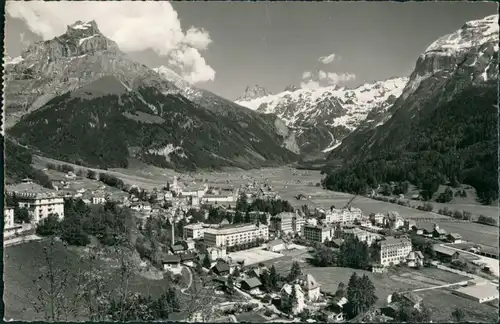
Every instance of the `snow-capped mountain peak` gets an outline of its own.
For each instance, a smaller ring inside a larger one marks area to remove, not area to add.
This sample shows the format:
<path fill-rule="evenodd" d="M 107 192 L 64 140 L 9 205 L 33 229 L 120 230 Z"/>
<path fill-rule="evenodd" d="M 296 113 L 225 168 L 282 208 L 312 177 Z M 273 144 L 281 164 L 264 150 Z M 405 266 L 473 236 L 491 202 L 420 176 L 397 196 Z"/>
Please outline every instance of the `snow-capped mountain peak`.
<path fill-rule="evenodd" d="M 246 87 L 244 95 L 236 99 L 236 101 L 245 101 L 254 99 L 269 95 L 271 94 L 270 92 L 266 90 L 263 86 L 259 85 L 256 85 L 252 86 L 248 86 Z"/>
<path fill-rule="evenodd" d="M 470 21 L 464 24 L 462 28 L 452 33 L 439 38 L 428 47 L 423 54 L 423 56 L 430 54 L 452 55 L 457 52 L 470 50 L 471 48 L 480 46 L 485 43 L 493 41 L 496 41 L 498 49 L 499 33 L 499 15 L 492 15 L 481 19 Z"/>

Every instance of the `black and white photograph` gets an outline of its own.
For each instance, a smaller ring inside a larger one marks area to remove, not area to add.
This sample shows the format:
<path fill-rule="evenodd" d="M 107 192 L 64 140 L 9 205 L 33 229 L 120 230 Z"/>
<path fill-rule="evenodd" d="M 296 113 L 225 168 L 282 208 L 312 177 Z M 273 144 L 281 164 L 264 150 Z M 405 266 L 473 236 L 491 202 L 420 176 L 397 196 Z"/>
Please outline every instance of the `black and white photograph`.
<path fill-rule="evenodd" d="M 4 1 L 4 22 L 2 138 L 4 146 L 3 321 L 76 322 L 339 323 L 496 323 L 499 318 L 499 6 L 496 2 L 458 1 L 333 1 Z"/>

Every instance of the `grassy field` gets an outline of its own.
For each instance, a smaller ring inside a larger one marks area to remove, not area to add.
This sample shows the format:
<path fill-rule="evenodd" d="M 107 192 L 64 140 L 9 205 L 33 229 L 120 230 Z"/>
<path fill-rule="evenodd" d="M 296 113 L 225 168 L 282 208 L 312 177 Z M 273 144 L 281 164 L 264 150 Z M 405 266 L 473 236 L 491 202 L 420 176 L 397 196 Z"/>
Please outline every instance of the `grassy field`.
<path fill-rule="evenodd" d="M 434 322 L 444 322 L 451 321 L 451 313 L 457 308 L 463 310 L 466 314 L 464 322 L 476 322 L 493 323 L 498 322 L 498 308 L 485 304 L 481 304 L 453 294 L 450 291 L 438 289 L 440 290 L 432 290 L 417 292 L 416 294 L 422 297 L 425 305 L 430 308 L 431 318 Z"/>
<path fill-rule="evenodd" d="M 36 287 L 32 281 L 41 273 L 45 266 L 43 248 L 48 244 L 47 241 L 37 241 L 4 248 L 4 290 L 5 318 L 11 318 L 17 320 L 43 320 L 42 315 L 36 313 L 33 307 L 32 301 L 36 299 Z M 130 289 L 153 297 L 157 297 L 163 293 L 171 284 L 170 279 L 154 280 L 150 280 L 138 275 L 134 275 L 130 282 Z M 55 261 L 57 265 L 65 265 L 65 257 L 68 257 L 68 268 L 75 273 L 82 267 L 78 254 L 59 246 L 57 249 L 57 257 Z M 117 270 L 106 265 L 105 261 L 96 261 L 95 266 L 106 271 L 110 279 L 109 286 L 114 288 L 118 282 Z"/>

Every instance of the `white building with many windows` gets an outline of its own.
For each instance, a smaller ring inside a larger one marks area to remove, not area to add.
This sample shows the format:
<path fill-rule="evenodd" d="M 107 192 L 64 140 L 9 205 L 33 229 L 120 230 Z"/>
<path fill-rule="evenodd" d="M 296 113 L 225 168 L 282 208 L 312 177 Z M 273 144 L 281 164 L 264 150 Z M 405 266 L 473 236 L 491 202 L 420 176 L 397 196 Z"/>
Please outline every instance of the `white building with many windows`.
<path fill-rule="evenodd" d="M 266 240 L 269 240 L 269 233 L 268 226 L 260 224 L 259 225 L 253 224 L 239 224 L 235 225 L 229 225 L 204 229 L 204 241 L 207 246 L 214 246 L 218 247 L 223 246 L 233 246 L 251 242 L 253 242 L 259 238 Z"/>
<path fill-rule="evenodd" d="M 20 208 L 26 208 L 32 218 L 32 223 L 36 224 L 43 219 L 47 218 L 51 214 L 57 214 L 60 219 L 64 218 L 64 198 L 57 196 L 55 191 L 47 189 L 33 183 L 29 179 L 25 179 L 22 183 L 6 187 L 6 194 L 10 196 L 14 196 Z"/>
<path fill-rule="evenodd" d="M 307 224 L 305 224 L 302 228 L 302 236 L 305 240 L 322 243 L 326 240 L 330 241 L 334 236 L 334 228 L 332 227 L 326 226 L 322 226 Z"/>
<path fill-rule="evenodd" d="M 378 240 L 382 238 L 382 236 L 376 233 L 373 233 L 362 229 L 356 228 L 351 228 L 353 229 L 348 229 L 344 230 L 343 235 L 344 239 L 356 237 L 359 241 L 364 242 L 366 242 L 369 246 L 373 244 L 376 240 Z"/>
<path fill-rule="evenodd" d="M 350 207 L 346 209 L 333 209 L 326 211 L 325 216 L 325 221 L 327 224 L 334 223 L 341 223 L 345 224 L 348 223 L 352 223 L 356 220 L 361 220 L 362 216 L 362 211 L 358 208 Z"/>
<path fill-rule="evenodd" d="M 387 237 L 386 240 L 380 242 L 381 249 L 380 250 L 380 261 L 381 265 L 387 266 L 391 264 L 398 264 L 406 261 L 407 257 L 412 250 L 412 246 L 410 238 L 405 237 L 397 238 L 391 237 Z"/>
<path fill-rule="evenodd" d="M 183 230 L 184 238 L 186 239 L 190 238 L 194 239 L 203 238 L 204 236 L 205 229 L 209 227 L 202 223 L 195 223 L 193 224 L 189 224 L 184 226 Z"/>

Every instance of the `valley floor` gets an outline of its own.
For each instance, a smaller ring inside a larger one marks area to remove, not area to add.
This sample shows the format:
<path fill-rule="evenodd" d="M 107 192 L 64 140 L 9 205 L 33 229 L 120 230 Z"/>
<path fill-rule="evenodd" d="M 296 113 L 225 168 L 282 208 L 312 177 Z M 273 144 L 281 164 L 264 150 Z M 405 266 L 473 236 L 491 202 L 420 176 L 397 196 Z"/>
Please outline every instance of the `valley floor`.
<path fill-rule="evenodd" d="M 349 194 L 325 190 L 319 186 L 322 176 L 319 171 L 299 170 L 288 167 L 247 170 L 238 170 L 214 172 L 204 172 L 181 174 L 172 170 L 155 167 L 136 161 L 132 161 L 127 169 L 93 170 L 112 174 L 123 180 L 127 184 L 135 184 L 142 188 L 149 189 L 162 187 L 168 182 L 172 183 L 174 175 L 186 181 L 200 182 L 206 178 L 208 185 L 231 185 L 235 187 L 255 181 L 261 183 L 265 181 L 284 199 L 296 207 L 306 204 L 313 208 L 316 207 L 326 209 L 334 205 L 338 208 L 344 207 L 353 196 Z M 351 204 L 359 208 L 366 214 L 375 213 L 385 213 L 389 211 L 396 211 L 404 218 L 416 220 L 418 226 L 428 227 L 436 223 L 450 233 L 460 233 L 465 240 L 491 247 L 498 251 L 498 227 L 467 222 L 463 223 L 456 222 L 449 217 L 364 197 L 357 197 Z M 498 206 L 490 206 L 474 205 L 471 200 L 464 204 L 444 204 L 432 203 L 435 210 L 446 206 L 453 210 L 466 210 L 475 215 L 483 214 L 498 219 Z M 34 163 L 36 168 L 45 168 L 47 162 L 62 163 L 49 158 L 34 156 Z M 307 200 L 296 200 L 296 196 L 301 193 L 306 196 Z M 74 164 L 75 169 L 82 168 Z M 420 202 L 414 202 L 417 206 Z"/>

